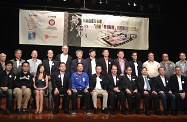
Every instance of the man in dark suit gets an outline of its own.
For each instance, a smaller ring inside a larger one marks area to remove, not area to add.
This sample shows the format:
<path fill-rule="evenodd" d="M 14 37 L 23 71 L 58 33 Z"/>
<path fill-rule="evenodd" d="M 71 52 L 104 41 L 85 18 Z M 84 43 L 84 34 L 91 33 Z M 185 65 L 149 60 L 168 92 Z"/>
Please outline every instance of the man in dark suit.
<path fill-rule="evenodd" d="M 154 78 L 153 77 L 153 81 L 155 84 L 155 88 L 157 93 L 161 99 L 162 101 L 162 105 L 164 109 L 164 115 L 166 115 L 167 117 L 168 113 L 168 109 L 167 107 L 168 105 L 167 104 L 169 100 L 171 104 L 171 113 L 172 115 L 176 115 L 175 112 L 176 107 L 175 102 L 175 96 L 176 95 L 172 94 L 171 88 L 170 90 L 170 85 L 168 83 L 168 79 L 169 81 L 168 77 L 165 76 L 165 68 L 163 67 L 159 67 L 158 69 L 159 75 Z"/>
<path fill-rule="evenodd" d="M 176 66 L 175 69 L 175 74 L 170 76 L 169 82 L 170 84 L 172 93 L 175 94 L 176 102 L 176 114 L 179 114 L 179 112 L 182 106 L 184 109 L 186 115 L 187 113 L 187 108 L 186 110 L 187 104 L 186 105 L 187 101 L 187 78 L 183 75 L 182 74 L 182 70 L 180 66 Z M 183 107 L 182 105 L 183 103 Z"/>
<path fill-rule="evenodd" d="M 124 76 L 126 68 L 129 66 L 128 62 L 125 58 L 124 56 L 124 52 L 121 50 L 119 50 L 117 54 L 117 56 L 118 58 L 114 60 L 114 62 L 118 69 L 118 74 L 121 74 L 119 75 Z"/>
<path fill-rule="evenodd" d="M 150 80 L 152 79 L 148 77 L 147 68 L 145 67 L 143 67 L 141 71 L 141 74 L 143 75 L 139 75 L 137 79 L 138 86 L 138 90 L 141 94 L 142 98 L 143 96 L 145 111 L 145 115 L 149 115 L 148 116 L 150 115 L 149 108 L 150 99 L 153 99 L 154 113 L 157 115 L 161 115 L 160 110 L 159 111 L 160 106 L 159 97 L 156 91 L 155 92 L 155 87 L 152 80 Z"/>
<path fill-rule="evenodd" d="M 121 114 L 122 114 L 126 115 L 125 106 L 125 96 L 122 90 L 123 86 L 123 77 L 117 74 L 117 67 L 116 65 L 112 65 L 111 70 L 111 74 L 109 74 L 106 76 L 106 80 L 108 85 L 108 90 L 109 98 L 112 112 L 111 110 L 111 114 L 114 115 L 115 115 L 116 111 L 115 113 L 116 108 L 115 101 L 116 98 L 115 97 L 116 94 L 117 96 L 120 100 L 121 110 Z"/>
<path fill-rule="evenodd" d="M 84 72 L 88 73 L 88 63 L 86 59 L 83 59 L 83 51 L 81 50 L 77 50 L 76 52 L 76 56 L 77 58 L 72 60 L 71 69 L 71 73 L 77 72 L 77 65 L 78 63 L 82 63 L 84 68 L 83 71 Z"/>
<path fill-rule="evenodd" d="M 103 97 L 102 110 L 104 114 L 108 114 L 107 103 L 108 97 L 107 86 L 105 76 L 104 77 L 101 73 L 102 69 L 101 66 L 97 65 L 95 69 L 96 69 L 96 73 L 91 75 L 90 78 L 90 83 L 89 81 L 90 89 L 90 90 L 92 97 L 94 108 L 94 113 L 96 114 L 98 113 L 97 104 L 97 96 L 98 94 L 102 94 Z"/>
<path fill-rule="evenodd" d="M 95 67 L 99 64 L 98 59 L 96 59 L 96 50 L 94 49 L 90 49 L 89 52 L 89 57 L 87 58 L 88 66 L 88 75 L 90 76 L 96 73 L 96 71 Z"/>
<path fill-rule="evenodd" d="M 69 48 L 67 45 L 63 45 L 65 46 L 62 46 L 62 53 L 57 55 L 55 58 L 55 61 L 56 59 L 59 63 L 64 62 L 66 65 L 66 72 L 72 73 L 71 72 L 71 66 L 72 60 L 72 56 L 71 56 L 68 54 Z"/>
<path fill-rule="evenodd" d="M 53 113 L 56 114 L 60 113 L 59 112 L 60 100 L 60 96 L 58 95 L 63 94 L 64 94 L 63 103 L 65 103 L 61 106 L 65 106 L 62 108 L 64 108 L 64 112 L 65 114 L 69 114 L 69 106 L 71 95 L 71 83 L 70 74 L 69 72 L 65 72 L 66 68 L 66 64 L 63 62 L 61 62 L 59 66 L 59 70 L 56 71 L 52 73 L 51 77 L 52 87 L 52 89 L 53 87 L 52 92 L 54 103 L 54 109 Z"/>
<path fill-rule="evenodd" d="M 57 61 L 53 59 L 53 55 L 54 55 L 52 50 L 48 50 L 47 53 L 47 59 L 44 59 L 43 62 L 44 67 L 46 72 L 48 76 L 49 82 L 49 97 L 50 95 L 49 99 L 51 100 L 52 94 L 51 95 L 52 90 L 51 75 L 51 74 L 57 70 L 59 66 L 59 65 L 58 61 Z M 48 104 L 50 108 L 50 103 L 48 103 Z"/>
<path fill-rule="evenodd" d="M 99 58 L 99 65 L 101 65 L 102 69 L 102 70 L 101 74 L 105 76 L 108 74 L 111 74 L 111 70 L 113 63 L 114 65 L 114 60 L 111 58 L 109 58 L 109 50 L 108 49 L 104 49 L 102 53 L 103 57 L 101 58 Z"/>
<path fill-rule="evenodd" d="M 137 59 L 137 52 L 132 52 L 131 58 L 132 56 L 132 58 L 133 59 L 128 62 L 130 67 L 132 68 L 132 75 L 134 75 L 138 77 L 140 74 L 141 76 L 142 62 Z"/>
<path fill-rule="evenodd" d="M 134 75 L 132 75 L 132 69 L 129 65 L 129 67 L 127 67 L 126 71 L 126 75 L 124 75 L 124 85 L 125 95 L 127 99 L 129 111 L 129 114 L 132 114 L 133 112 L 133 99 L 135 99 L 135 112 L 136 114 L 140 114 L 140 108 L 141 96 L 139 92 L 138 93 L 137 82 L 137 77 Z"/>

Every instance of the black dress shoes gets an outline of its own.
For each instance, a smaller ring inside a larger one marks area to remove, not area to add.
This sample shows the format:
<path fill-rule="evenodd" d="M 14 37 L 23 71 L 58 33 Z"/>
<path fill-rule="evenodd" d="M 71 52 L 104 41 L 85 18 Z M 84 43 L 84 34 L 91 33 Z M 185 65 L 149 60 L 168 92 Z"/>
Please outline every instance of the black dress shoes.
<path fill-rule="evenodd" d="M 160 110 L 155 110 L 157 111 L 154 111 L 155 116 L 156 115 L 161 116 L 161 114 Z"/>
<path fill-rule="evenodd" d="M 94 108 L 94 114 L 98 114 L 98 109 L 96 108 Z"/>
<path fill-rule="evenodd" d="M 101 111 L 105 114 L 108 114 L 108 108 L 106 108 L 103 110 Z"/>
<path fill-rule="evenodd" d="M 114 115 L 115 115 L 115 110 L 112 110 L 111 114 Z"/>
<path fill-rule="evenodd" d="M 147 110 L 145 110 L 145 115 L 150 116 L 150 112 Z"/>
<path fill-rule="evenodd" d="M 59 109 L 54 109 L 53 112 L 53 114 L 58 114 L 59 113 Z"/>
<path fill-rule="evenodd" d="M 127 114 L 125 110 L 123 110 L 122 109 L 121 114 L 126 115 Z"/>
<path fill-rule="evenodd" d="M 176 110 L 171 110 L 171 115 L 176 116 L 177 116 L 176 112 L 174 111 Z"/>
<path fill-rule="evenodd" d="M 168 113 L 167 109 L 164 109 L 164 115 L 167 116 L 168 114 Z"/>

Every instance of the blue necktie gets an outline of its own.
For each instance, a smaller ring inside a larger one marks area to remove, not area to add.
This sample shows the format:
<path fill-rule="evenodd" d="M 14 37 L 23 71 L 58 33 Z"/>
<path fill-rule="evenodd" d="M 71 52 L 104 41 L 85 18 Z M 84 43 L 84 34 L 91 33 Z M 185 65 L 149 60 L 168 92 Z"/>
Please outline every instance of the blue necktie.
<path fill-rule="evenodd" d="M 151 90 L 150 85 L 148 81 L 147 77 L 144 77 L 146 83 L 147 89 L 149 92 Z"/>

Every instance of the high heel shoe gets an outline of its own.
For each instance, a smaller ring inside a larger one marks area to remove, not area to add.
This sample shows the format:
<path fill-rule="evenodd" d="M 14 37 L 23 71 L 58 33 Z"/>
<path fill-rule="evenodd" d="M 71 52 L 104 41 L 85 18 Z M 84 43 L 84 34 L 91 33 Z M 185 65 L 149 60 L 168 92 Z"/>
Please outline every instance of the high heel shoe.
<path fill-rule="evenodd" d="M 42 109 L 38 111 L 38 114 L 41 114 L 42 113 Z"/>
<path fill-rule="evenodd" d="M 35 114 L 38 114 L 39 112 L 39 110 L 37 110 L 36 109 Z"/>

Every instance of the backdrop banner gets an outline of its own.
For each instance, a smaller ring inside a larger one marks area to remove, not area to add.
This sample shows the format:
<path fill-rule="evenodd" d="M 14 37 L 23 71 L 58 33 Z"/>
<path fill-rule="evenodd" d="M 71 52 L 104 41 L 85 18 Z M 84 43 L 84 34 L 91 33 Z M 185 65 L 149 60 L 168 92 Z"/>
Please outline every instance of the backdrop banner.
<path fill-rule="evenodd" d="M 128 49 L 147 50 L 149 47 L 149 18 L 132 17 L 124 16 L 105 15 L 97 14 L 70 13 L 66 12 L 41 11 L 32 10 L 20 10 L 19 29 L 20 27 L 19 37 L 20 35 L 19 43 L 22 44 L 50 45 L 61 46 L 66 43 L 68 46 L 87 47 L 113 48 L 124 49 Z"/>

